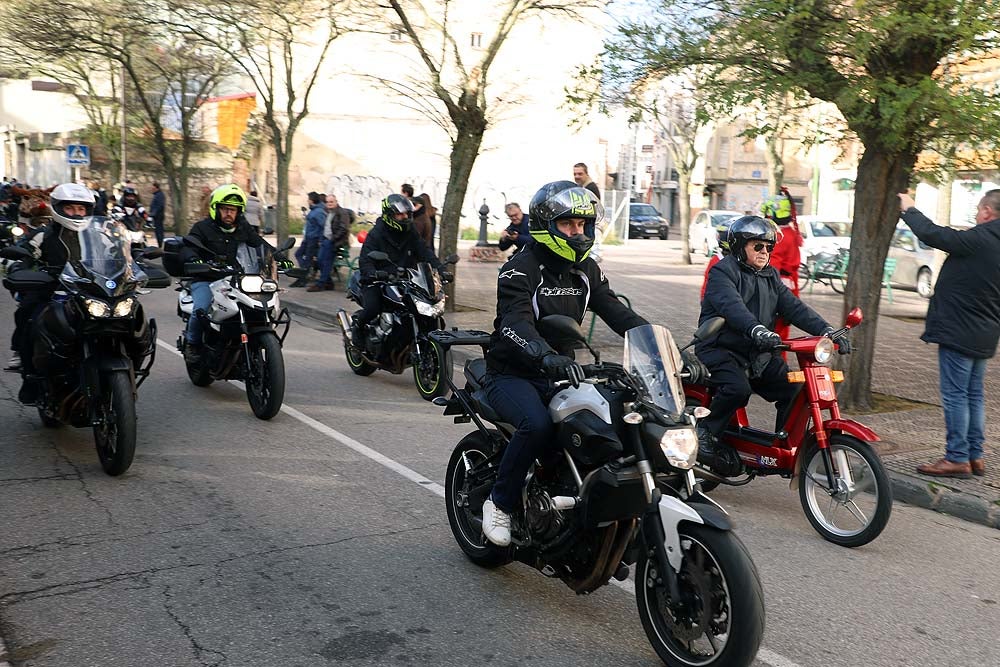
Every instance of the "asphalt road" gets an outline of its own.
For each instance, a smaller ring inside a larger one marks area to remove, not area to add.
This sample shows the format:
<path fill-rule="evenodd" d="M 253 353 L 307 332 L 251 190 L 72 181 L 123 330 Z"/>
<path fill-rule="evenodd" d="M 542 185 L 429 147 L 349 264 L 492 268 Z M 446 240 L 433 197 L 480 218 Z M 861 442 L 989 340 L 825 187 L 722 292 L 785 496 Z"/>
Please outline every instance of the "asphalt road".
<path fill-rule="evenodd" d="M 138 452 L 130 472 L 114 480 L 101 472 L 89 429 L 43 429 L 34 410 L 16 404 L 17 375 L 0 376 L 0 624 L 13 665 L 51 666 L 324 665 L 659 665 L 642 632 L 631 593 L 614 585 L 582 598 L 523 564 L 486 572 L 465 560 L 450 534 L 440 489 L 451 447 L 470 427 L 454 424 L 417 396 L 410 375 L 357 377 L 348 370 L 337 335 L 323 325 L 296 320 L 285 348 L 288 383 L 285 410 L 269 423 L 254 419 L 241 389 L 221 382 L 202 390 L 188 383 L 181 359 L 169 350 L 181 324 L 174 314 L 175 291 L 169 290 L 143 297 L 148 311 L 159 319 L 161 346 L 151 379 L 140 390 Z M 999 665 L 1000 532 L 899 503 L 884 535 L 870 545 L 853 551 L 827 544 L 810 528 L 786 482 L 762 479 L 749 486 L 713 494 L 732 514 L 763 578 L 768 626 L 757 664 L 784 667 L 819 665 Z M 0 338 L 10 336 L 12 302 L 0 301 Z"/>

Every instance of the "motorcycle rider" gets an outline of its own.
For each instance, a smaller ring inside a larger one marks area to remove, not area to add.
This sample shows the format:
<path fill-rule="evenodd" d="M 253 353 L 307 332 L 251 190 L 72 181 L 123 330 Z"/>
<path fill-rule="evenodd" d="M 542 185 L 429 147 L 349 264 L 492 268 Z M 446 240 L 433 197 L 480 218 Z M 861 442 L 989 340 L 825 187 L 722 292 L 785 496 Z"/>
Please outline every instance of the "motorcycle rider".
<path fill-rule="evenodd" d="M 362 309 L 353 315 L 351 329 L 351 345 L 361 350 L 364 346 L 363 335 L 366 325 L 381 314 L 382 287 L 373 283 L 381 274 L 395 271 L 397 267 L 414 269 L 419 262 L 427 262 L 437 269 L 444 280 L 452 280 L 452 274 L 446 271 L 434 252 L 421 238 L 413 226 L 414 207 L 409 199 L 399 194 L 390 194 L 382 200 L 382 213 L 372 230 L 368 234 L 361 249 L 358 272 L 362 290 L 361 295 Z M 372 251 L 381 251 L 389 256 L 389 261 L 376 261 L 369 256 Z"/>
<path fill-rule="evenodd" d="M 594 242 L 596 224 L 605 216 L 603 208 L 592 192 L 569 181 L 546 183 L 532 198 L 529 208 L 529 230 L 534 241 L 507 261 L 499 272 L 497 314 L 486 360 L 489 370 L 485 387 L 491 407 L 506 421 L 517 427 L 504 453 L 491 495 L 483 505 L 483 532 L 488 541 L 506 547 L 511 541 L 511 514 L 521 508 L 521 490 L 533 460 L 555 454 L 550 450 L 554 428 L 546 406 L 553 393 L 553 380 L 570 380 L 575 386 L 584 379 L 584 371 L 567 350 L 565 354 L 552 348 L 536 329 L 537 319 L 554 314 L 568 315 L 581 324 L 589 307 L 620 335 L 648 322 L 619 301 L 596 262 L 589 255 Z"/>
<path fill-rule="evenodd" d="M 88 226 L 95 204 L 94 197 L 86 187 L 73 183 L 65 183 L 53 189 L 49 197 L 49 208 L 52 222 L 21 241 L 23 247 L 31 251 L 39 270 L 46 271 L 54 277 L 59 276 L 71 253 L 79 250 L 78 233 Z M 44 288 L 20 291 L 17 295 L 19 302 L 15 315 L 15 330 L 12 343 L 18 353 L 19 366 L 22 374 L 22 386 L 19 392 L 19 400 L 25 404 L 33 404 L 37 397 L 38 387 L 36 382 L 27 378 L 35 373 L 32 361 L 33 340 L 28 334 L 33 318 L 50 300 L 55 286 Z"/>
<path fill-rule="evenodd" d="M 264 242 L 256 228 L 248 223 L 243 214 L 246 207 L 247 197 L 241 188 L 233 183 L 217 187 L 211 194 L 209 200 L 209 216 L 196 223 L 188 234 L 201 242 L 212 256 L 201 257 L 202 250 L 186 244 L 181 255 L 181 261 L 197 263 L 222 257 L 228 265 L 235 263 L 237 250 L 241 242 L 258 249 Z M 191 284 L 191 292 L 193 299 L 193 313 L 187 322 L 185 357 L 189 364 L 197 364 L 201 359 L 204 322 L 213 299 L 210 286 L 213 279 L 194 279 Z"/>
<path fill-rule="evenodd" d="M 752 391 L 777 404 L 776 431 L 782 430 L 789 407 L 800 387 L 787 380 L 788 366 L 776 350 L 783 340 L 774 330 L 776 319 L 780 317 L 812 335 L 831 336 L 834 330 L 824 319 L 794 295 L 768 261 L 776 243 L 778 233 L 774 222 L 749 214 L 734 220 L 728 231 L 729 253 L 710 270 L 698 324 L 721 315 L 727 323 L 718 334 L 697 344 L 696 353 L 710 373 L 716 391 L 710 405 L 711 414 L 698 423 L 699 460 L 720 474 L 731 476 L 739 474 L 742 466 L 736 451 L 717 440 L 736 411 L 747 404 Z M 848 354 L 851 348 L 846 333 L 833 338 L 841 354 Z"/>
<path fill-rule="evenodd" d="M 118 203 L 114 205 L 112 212 L 112 216 L 119 219 L 132 231 L 141 231 L 148 218 L 145 209 L 139 204 L 138 197 L 138 192 L 134 186 L 127 185 L 122 188 L 122 194 Z"/>

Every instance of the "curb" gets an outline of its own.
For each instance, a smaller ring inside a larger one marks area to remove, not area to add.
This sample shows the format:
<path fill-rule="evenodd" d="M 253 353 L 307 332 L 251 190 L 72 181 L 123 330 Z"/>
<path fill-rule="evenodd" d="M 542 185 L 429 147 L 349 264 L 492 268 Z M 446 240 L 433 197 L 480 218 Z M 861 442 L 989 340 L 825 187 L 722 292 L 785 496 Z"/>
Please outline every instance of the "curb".
<path fill-rule="evenodd" d="M 888 470 L 892 486 L 894 500 L 929 509 L 961 519 L 1000 530 L 1000 504 L 990 502 L 986 499 L 950 488 L 943 483 Z"/>
<path fill-rule="evenodd" d="M 990 502 L 983 498 L 956 490 L 943 483 L 905 474 L 886 468 L 892 487 L 894 500 L 953 516 L 957 518 L 1000 530 L 1000 504 Z M 283 304 L 292 313 L 332 325 L 338 325 L 335 313 L 328 312 L 322 309 L 284 299 Z M 474 351 L 457 348 L 453 350 L 454 357 L 462 361 L 478 356 L 478 348 Z M 2 662 L 0 667 L 6 667 Z"/>

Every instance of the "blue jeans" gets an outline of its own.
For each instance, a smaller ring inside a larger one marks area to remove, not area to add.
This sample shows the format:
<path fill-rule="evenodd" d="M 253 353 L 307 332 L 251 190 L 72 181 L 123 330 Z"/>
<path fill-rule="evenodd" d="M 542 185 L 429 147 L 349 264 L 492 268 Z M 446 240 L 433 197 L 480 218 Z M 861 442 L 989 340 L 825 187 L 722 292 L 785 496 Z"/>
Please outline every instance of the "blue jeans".
<path fill-rule="evenodd" d="M 321 243 L 318 256 L 319 276 L 318 282 L 321 284 L 327 284 L 332 282 L 331 278 L 332 270 L 336 254 L 339 248 L 333 245 L 332 240 L 324 238 Z"/>
<path fill-rule="evenodd" d="M 969 357 L 951 348 L 939 346 L 940 389 L 946 426 L 946 459 L 951 462 L 962 463 L 983 458 L 985 414 L 984 403 L 984 378 L 987 360 Z"/>
<path fill-rule="evenodd" d="M 203 330 L 203 321 L 201 317 L 197 317 L 200 310 L 207 315 L 211 306 L 213 299 L 211 288 L 211 283 L 207 281 L 199 281 L 191 283 L 191 292 L 193 299 L 193 310 L 192 315 L 188 321 L 186 334 L 187 342 L 193 344 L 199 344 L 202 342 Z"/>
<path fill-rule="evenodd" d="M 535 459 L 541 457 L 551 449 L 555 429 L 547 410 L 547 400 L 552 396 L 552 382 L 542 378 L 525 378 L 509 375 L 491 374 L 485 388 L 489 403 L 503 420 L 517 427 L 503 455 L 491 496 L 496 506 L 508 514 L 522 507 L 522 491 L 527 473 Z"/>
<path fill-rule="evenodd" d="M 300 268 L 307 269 L 311 269 L 313 260 L 317 256 L 319 249 L 320 239 L 316 238 L 304 238 L 303 242 L 295 252 L 295 256 Z"/>

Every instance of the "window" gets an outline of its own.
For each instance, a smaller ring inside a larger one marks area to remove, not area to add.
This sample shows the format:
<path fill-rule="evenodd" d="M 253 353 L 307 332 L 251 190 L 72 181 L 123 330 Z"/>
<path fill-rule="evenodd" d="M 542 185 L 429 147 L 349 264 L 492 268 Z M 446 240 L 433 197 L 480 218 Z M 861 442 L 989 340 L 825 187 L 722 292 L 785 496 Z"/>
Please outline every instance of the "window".
<path fill-rule="evenodd" d="M 483 37 L 482 33 L 471 33 L 471 46 L 474 48 L 482 48 L 482 37 Z"/>

